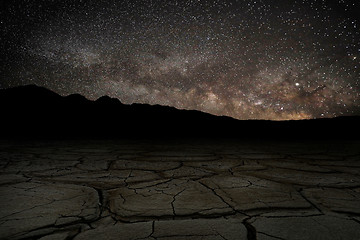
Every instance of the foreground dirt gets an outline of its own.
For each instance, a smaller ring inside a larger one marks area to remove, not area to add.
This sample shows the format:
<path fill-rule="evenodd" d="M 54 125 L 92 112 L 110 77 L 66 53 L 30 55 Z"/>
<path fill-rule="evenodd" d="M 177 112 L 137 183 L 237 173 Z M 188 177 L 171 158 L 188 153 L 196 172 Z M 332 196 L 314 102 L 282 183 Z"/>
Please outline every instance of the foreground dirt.
<path fill-rule="evenodd" d="M 360 239 L 360 142 L 306 142 L 300 143 L 262 142 L 235 142 L 225 141 L 211 142 L 190 140 L 178 142 L 172 141 L 163 142 L 139 141 L 74 141 L 52 142 L 0 142 L 0 171 L 0 239 L 53 239 L 57 240 L 74 239 L 210 239 Z"/>

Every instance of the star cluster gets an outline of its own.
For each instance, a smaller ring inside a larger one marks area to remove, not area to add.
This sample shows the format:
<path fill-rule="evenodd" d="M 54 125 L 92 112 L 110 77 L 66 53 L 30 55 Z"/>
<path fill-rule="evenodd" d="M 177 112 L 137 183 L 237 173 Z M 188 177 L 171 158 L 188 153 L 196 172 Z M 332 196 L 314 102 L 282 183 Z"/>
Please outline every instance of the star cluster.
<path fill-rule="evenodd" d="M 70 1 L 44 1 L 25 0 L 21 1 L 11 1 L 3 7 L 1 17 L 3 62 L 1 66 L 1 88 L 25 84 L 35 84 L 47 87 L 61 94 L 80 93 L 91 99 L 106 95 L 119 98 L 123 103 L 144 103 L 168 105 L 184 109 L 195 109 L 219 115 L 225 115 L 240 119 L 270 119 L 275 120 L 329 117 L 360 114 L 360 6 L 356 1 L 296 0 L 258 0 L 236 1 L 217 0 L 161 1 L 157 0 L 137 1 L 86 0 Z"/>

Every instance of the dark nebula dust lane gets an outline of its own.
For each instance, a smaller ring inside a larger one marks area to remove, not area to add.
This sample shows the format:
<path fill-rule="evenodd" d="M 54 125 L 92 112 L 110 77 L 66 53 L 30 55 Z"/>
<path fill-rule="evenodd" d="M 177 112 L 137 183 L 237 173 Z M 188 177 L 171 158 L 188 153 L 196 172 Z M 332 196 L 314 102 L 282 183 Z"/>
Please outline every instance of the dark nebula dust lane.
<path fill-rule="evenodd" d="M 56 1 L 15 0 L 2 2 L 1 13 L 1 47 L 2 55 L 0 88 L 29 84 L 44 86 L 61 94 L 80 93 L 92 100 L 104 95 L 118 98 L 124 103 L 143 103 L 167 105 L 185 109 L 195 109 L 219 115 L 225 115 L 240 119 L 298 119 L 360 114 L 360 4 L 356 1 L 297 0 L 201 1 L 154 0 L 144 1 L 104 1 L 100 0 Z"/>

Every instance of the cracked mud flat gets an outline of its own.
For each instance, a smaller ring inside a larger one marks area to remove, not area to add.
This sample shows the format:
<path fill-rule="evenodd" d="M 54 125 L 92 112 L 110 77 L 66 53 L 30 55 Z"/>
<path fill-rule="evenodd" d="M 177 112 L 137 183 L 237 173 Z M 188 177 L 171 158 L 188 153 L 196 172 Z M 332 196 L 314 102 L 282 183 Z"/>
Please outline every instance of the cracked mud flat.
<path fill-rule="evenodd" d="M 0 239 L 53 239 L 58 240 L 79 239 L 215 239 L 360 239 L 360 142 L 301 142 L 295 143 L 267 142 L 259 143 L 227 141 L 207 142 L 199 140 L 158 142 L 128 141 L 4 142 L 0 142 L 0 205 Z"/>

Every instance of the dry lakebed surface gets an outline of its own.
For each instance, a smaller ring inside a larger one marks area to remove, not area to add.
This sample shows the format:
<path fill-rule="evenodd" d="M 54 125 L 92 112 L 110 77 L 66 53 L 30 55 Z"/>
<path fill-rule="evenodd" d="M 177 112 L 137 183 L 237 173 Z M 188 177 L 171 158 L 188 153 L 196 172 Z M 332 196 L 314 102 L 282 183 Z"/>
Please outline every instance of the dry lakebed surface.
<path fill-rule="evenodd" d="M 172 140 L 166 141 L 134 140 L 98 141 L 73 140 L 69 141 L 0 141 L 1 172 L 0 177 L 0 239 L 82 240 L 91 239 L 159 239 L 229 239 L 269 240 L 282 239 L 360 239 L 360 143 L 356 141 L 302 142 L 240 141 Z"/>

